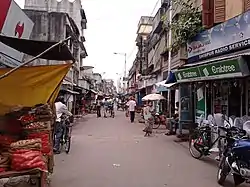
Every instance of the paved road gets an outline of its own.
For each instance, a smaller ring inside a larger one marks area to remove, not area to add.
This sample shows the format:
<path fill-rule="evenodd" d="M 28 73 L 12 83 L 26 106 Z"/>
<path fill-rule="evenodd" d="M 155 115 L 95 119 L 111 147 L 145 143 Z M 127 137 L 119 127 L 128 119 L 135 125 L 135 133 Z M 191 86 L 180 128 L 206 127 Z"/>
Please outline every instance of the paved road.
<path fill-rule="evenodd" d="M 143 125 L 138 123 L 132 124 L 128 122 L 123 113 L 119 112 L 115 119 L 110 118 L 106 119 L 101 118 L 99 119 L 92 115 L 85 117 L 84 121 L 75 126 L 73 134 L 73 140 L 71 153 L 67 155 L 63 153 L 60 155 L 56 156 L 56 161 L 55 172 L 52 181 L 52 187 L 66 187 L 70 186 L 77 187 L 217 187 L 216 178 L 216 165 L 208 159 L 200 161 L 192 158 L 189 154 L 187 149 L 181 145 L 174 142 L 172 137 L 167 137 L 162 134 L 155 134 L 153 137 L 145 138 L 142 133 Z M 230 182 L 225 186 L 233 186 Z"/>

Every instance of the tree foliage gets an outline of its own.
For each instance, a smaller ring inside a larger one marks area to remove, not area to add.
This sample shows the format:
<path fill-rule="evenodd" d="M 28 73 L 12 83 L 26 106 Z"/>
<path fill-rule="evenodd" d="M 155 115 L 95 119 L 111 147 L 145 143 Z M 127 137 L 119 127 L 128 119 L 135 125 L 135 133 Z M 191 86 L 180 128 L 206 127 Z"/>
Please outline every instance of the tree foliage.
<path fill-rule="evenodd" d="M 174 48 L 182 46 L 185 46 L 188 41 L 196 35 L 203 30 L 202 23 L 202 18 L 200 9 L 194 4 L 194 0 L 173 0 L 173 14 L 174 14 L 178 11 L 177 15 L 172 19 L 172 24 L 171 24 L 169 29 L 172 29 L 173 43 L 172 47 Z"/>

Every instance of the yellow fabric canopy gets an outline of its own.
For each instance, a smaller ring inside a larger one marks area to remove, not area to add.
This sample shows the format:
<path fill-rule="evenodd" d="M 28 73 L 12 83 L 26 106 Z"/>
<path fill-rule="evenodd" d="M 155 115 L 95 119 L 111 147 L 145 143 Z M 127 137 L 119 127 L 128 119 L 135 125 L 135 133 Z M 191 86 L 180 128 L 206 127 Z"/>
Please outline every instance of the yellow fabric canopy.
<path fill-rule="evenodd" d="M 11 108 L 18 106 L 22 106 L 31 107 L 37 104 L 54 103 L 55 100 L 59 92 L 62 81 L 68 72 L 72 64 L 63 64 L 61 65 L 37 66 L 23 67 L 14 72 L 0 80 L 0 115 L 2 115 L 9 112 Z M 11 69 L 0 69 L 0 75 L 3 75 Z"/>

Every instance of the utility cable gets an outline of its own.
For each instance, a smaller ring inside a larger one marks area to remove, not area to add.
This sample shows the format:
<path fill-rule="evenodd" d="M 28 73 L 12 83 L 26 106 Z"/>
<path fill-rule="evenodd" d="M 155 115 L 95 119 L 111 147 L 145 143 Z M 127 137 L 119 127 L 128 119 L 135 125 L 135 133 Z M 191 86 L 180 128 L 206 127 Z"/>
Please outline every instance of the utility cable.
<path fill-rule="evenodd" d="M 150 15 L 151 18 L 153 16 L 156 9 L 158 5 L 161 0 L 157 0 L 157 2 L 156 2 L 152 11 Z M 134 45 L 133 50 L 129 53 L 128 58 L 129 59 L 133 54 L 136 49 L 136 45 Z M 146 25 L 148 25 L 150 20 L 150 18 L 146 23 Z M 145 26 L 142 32 L 143 32 L 147 29 L 146 28 Z"/>

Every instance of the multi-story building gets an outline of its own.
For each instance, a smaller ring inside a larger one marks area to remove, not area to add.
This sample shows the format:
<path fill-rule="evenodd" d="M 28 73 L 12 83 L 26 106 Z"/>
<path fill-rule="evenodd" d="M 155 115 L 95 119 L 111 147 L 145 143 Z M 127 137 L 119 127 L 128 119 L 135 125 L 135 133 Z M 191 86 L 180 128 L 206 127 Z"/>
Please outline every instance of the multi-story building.
<path fill-rule="evenodd" d="M 73 105 L 75 99 L 74 94 L 81 94 L 85 92 L 83 88 L 79 85 L 80 72 L 80 68 L 83 64 L 83 60 L 87 55 L 87 53 L 84 44 L 85 39 L 83 31 L 86 27 L 87 20 L 83 9 L 82 8 L 80 0 L 77 0 L 73 2 L 66 0 L 60 2 L 56 1 L 45 1 L 29 0 L 25 0 L 25 7 L 24 11 L 30 18 L 34 23 L 34 28 L 30 39 L 36 40 L 40 40 L 58 42 L 67 38 L 71 37 L 67 42 L 68 46 L 72 53 L 75 59 L 75 62 L 70 70 L 66 76 L 63 82 L 61 89 L 61 94 L 63 94 L 67 100 L 69 108 L 75 107 Z M 63 63 L 59 62 L 39 59 L 35 61 L 35 64 L 52 64 Z M 27 55 L 26 58 L 30 58 Z"/>
<path fill-rule="evenodd" d="M 202 6 L 203 20 L 203 24 L 206 28 L 210 28 L 217 24 L 221 23 L 243 13 L 244 12 L 249 10 L 250 8 L 250 4 L 248 0 L 236 0 L 238 1 L 230 0 L 202 0 Z"/>
<path fill-rule="evenodd" d="M 250 85 L 249 72 L 250 62 L 249 58 L 250 46 L 250 20 L 249 22 L 250 12 L 249 1 L 243 0 L 236 1 L 228 0 L 209 0 L 203 2 L 202 8 L 203 10 L 203 24 L 208 29 L 198 34 L 193 38 L 187 42 L 187 61 L 183 67 L 175 72 L 176 78 L 179 84 L 181 101 L 184 103 L 181 104 L 189 107 L 180 110 L 180 121 L 194 121 L 201 116 L 206 117 L 211 114 L 219 113 L 228 116 L 233 116 L 238 117 L 250 115 L 249 108 Z M 230 67 L 230 70 L 226 69 Z"/>
<path fill-rule="evenodd" d="M 130 94 L 134 94 L 136 91 L 136 65 L 137 61 L 135 59 L 133 63 L 133 64 L 129 71 L 128 80 L 128 84 L 127 88 L 128 86 L 128 91 Z"/>
<path fill-rule="evenodd" d="M 153 26 L 153 17 L 143 16 L 142 16 L 139 21 L 137 31 L 136 46 L 138 47 L 138 51 L 136 57 L 136 62 L 135 64 L 136 68 L 136 72 L 137 74 L 146 75 L 148 66 L 148 60 L 147 56 L 148 52 L 148 37 L 152 30 Z"/>
<path fill-rule="evenodd" d="M 70 17 L 75 23 L 79 31 L 80 36 L 79 40 L 82 46 L 81 47 L 79 51 L 80 56 L 79 63 L 79 67 L 83 66 L 84 65 L 83 60 L 87 55 L 87 53 L 83 43 L 85 42 L 84 31 L 87 27 L 87 20 L 84 9 L 83 8 L 80 0 L 68 1 L 70 0 L 55 1 L 57 0 L 50 1 L 44 0 L 46 1 L 29 0 L 25 0 L 25 9 L 37 10 L 41 10 L 51 12 L 60 12 L 67 13 Z"/>
<path fill-rule="evenodd" d="M 112 95 L 116 93 L 116 88 L 114 84 L 114 81 L 111 79 L 103 79 L 103 84 L 104 94 L 107 95 Z"/>
<path fill-rule="evenodd" d="M 80 73 L 79 84 L 84 90 L 85 93 L 89 92 L 89 91 L 94 89 L 95 86 L 94 75 L 93 71 L 94 67 L 92 66 L 82 66 L 80 69 Z"/>
<path fill-rule="evenodd" d="M 131 93 L 137 92 L 135 96 L 138 103 L 141 104 L 141 99 L 146 93 L 145 85 L 144 82 L 147 77 L 148 57 L 147 59 L 148 49 L 148 37 L 152 30 L 153 18 L 153 17 L 146 16 L 142 16 L 138 24 L 136 41 L 136 45 L 138 49 L 138 51 L 136 55 L 136 57 L 130 70 L 129 71 L 128 91 Z"/>
<path fill-rule="evenodd" d="M 30 39 L 58 42 L 67 38 L 70 36 L 70 38 L 67 43 L 75 59 L 75 62 L 65 78 L 63 85 L 71 87 L 73 90 L 73 87 L 81 92 L 83 91 L 79 86 L 80 67 L 83 65 L 83 60 L 87 55 L 87 53 L 84 44 L 85 39 L 84 36 L 84 32 L 83 32 L 86 27 L 87 20 L 83 9 L 82 8 L 80 0 L 76 0 L 73 2 L 66 0 L 60 1 L 45 1 L 29 0 L 25 0 L 25 7 L 24 11 L 30 18 L 34 23 L 34 28 Z M 50 61 L 38 60 L 34 62 L 37 64 L 53 64 L 60 63 L 62 62 Z"/>

